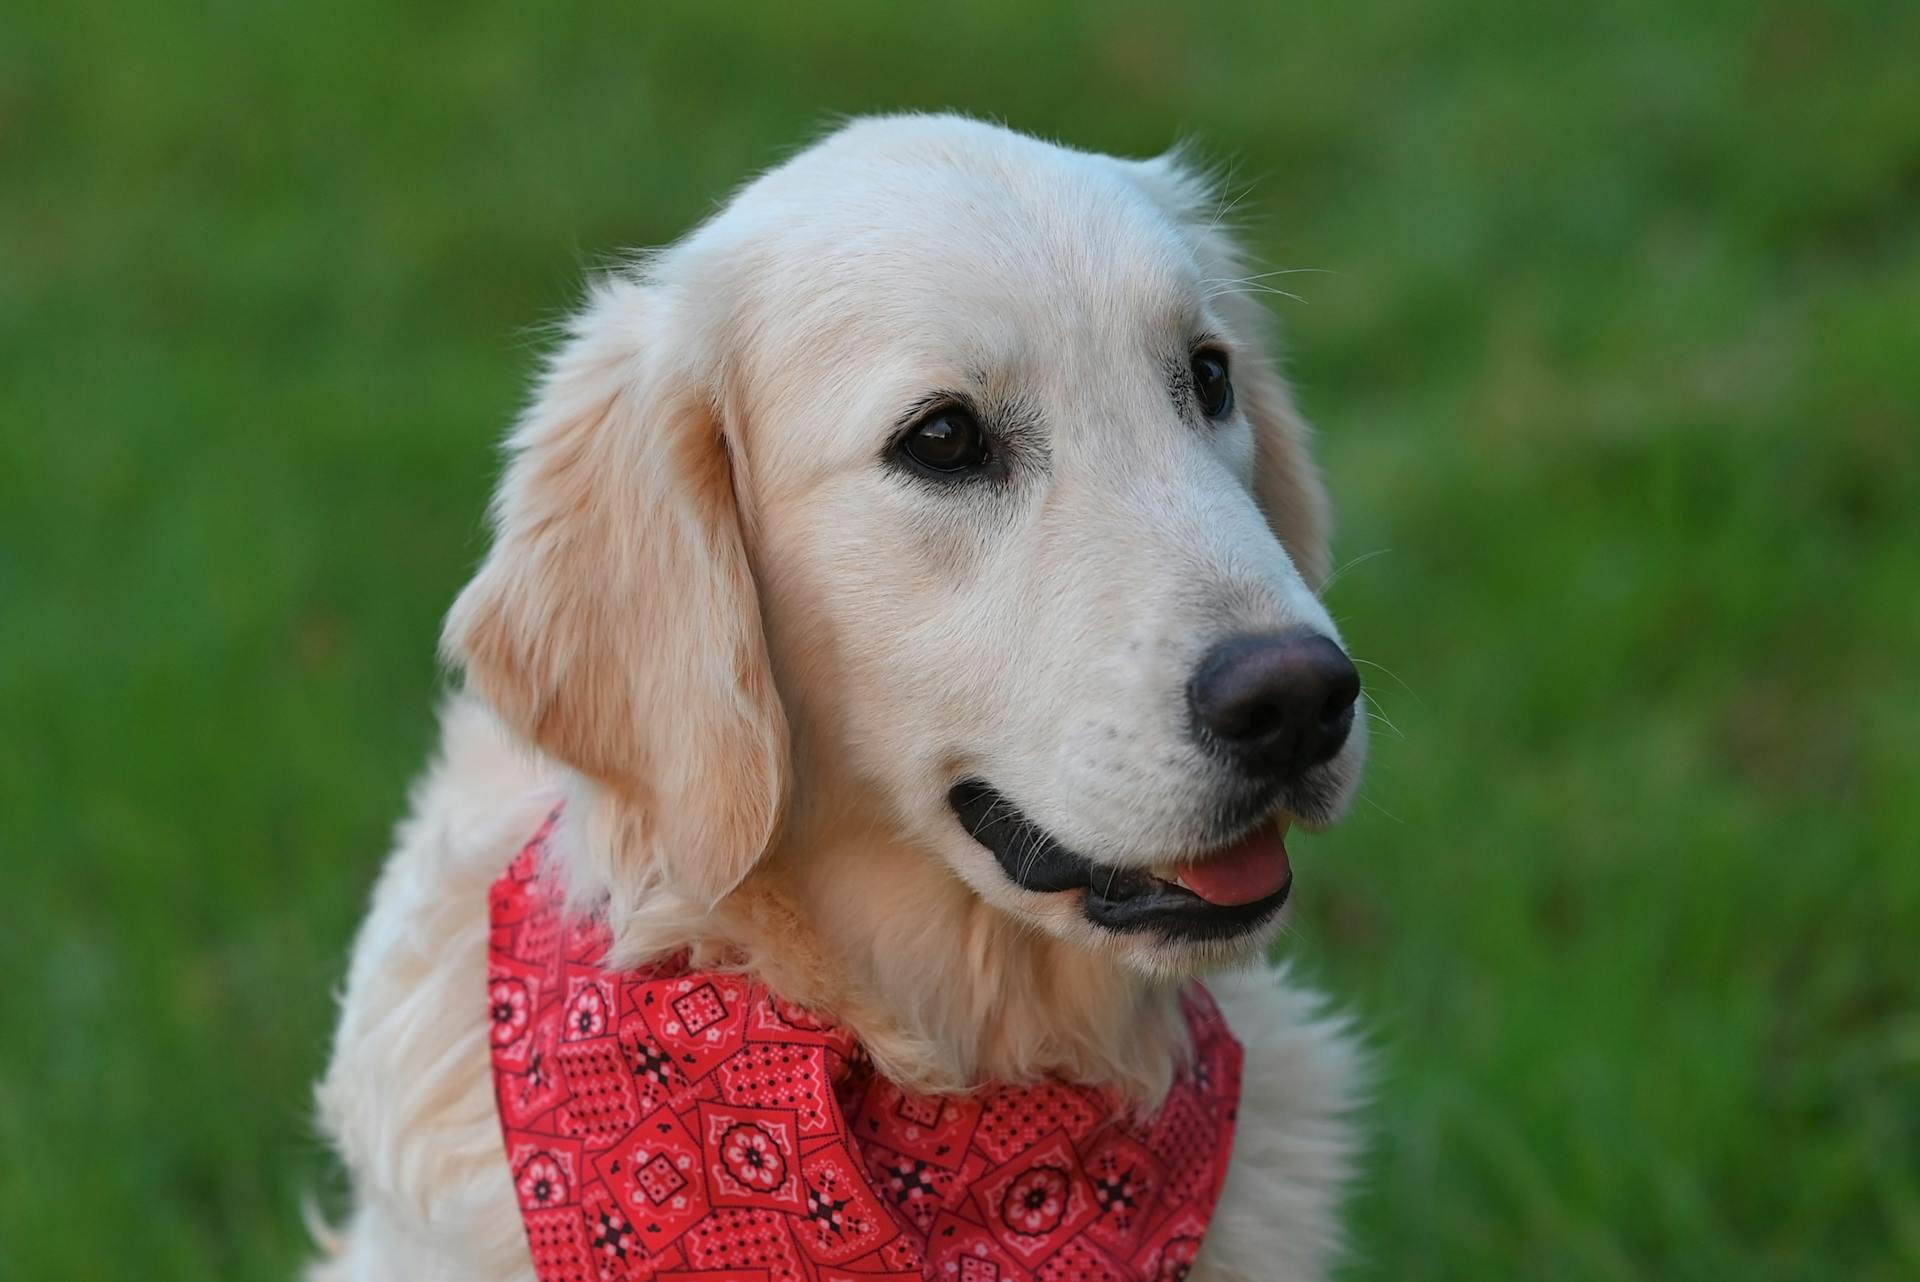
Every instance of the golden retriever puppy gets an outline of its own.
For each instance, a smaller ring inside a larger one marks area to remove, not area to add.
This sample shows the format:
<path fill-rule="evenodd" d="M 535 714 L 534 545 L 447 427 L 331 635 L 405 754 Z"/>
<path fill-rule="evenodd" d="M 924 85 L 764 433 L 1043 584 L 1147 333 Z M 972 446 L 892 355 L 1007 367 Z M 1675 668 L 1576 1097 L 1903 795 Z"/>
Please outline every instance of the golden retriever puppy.
<path fill-rule="evenodd" d="M 1152 1259 L 1153 1276 L 1272 1281 L 1325 1276 L 1353 1154 L 1357 1056 L 1317 998 L 1261 964 L 1290 892 L 1287 825 L 1331 823 L 1353 797 L 1366 748 L 1359 681 L 1315 588 L 1327 571 L 1329 511 L 1294 407 L 1207 183 L 1173 156 L 1138 162 L 1079 152 L 964 118 L 904 116 L 856 121 L 748 185 L 686 239 L 595 285 L 510 440 L 491 553 L 451 610 L 444 648 L 467 676 L 356 943 L 331 1065 L 318 1092 L 323 1123 L 351 1175 L 354 1207 L 313 1271 L 318 1280 L 530 1279 L 535 1274 L 488 1066 L 489 887 L 558 807 L 549 857 L 574 913 L 604 923 L 613 968 L 681 954 L 696 968 L 742 974 L 857 1037 L 865 1067 L 909 1092 L 953 1099 L 987 1085 L 1058 1081 L 1102 1087 L 1150 1117 L 1193 1054 L 1182 994 L 1201 970 L 1245 1055 L 1236 1133 L 1204 1241 Z M 1056 1260 L 1032 1277 L 1097 1276 Z M 792 1276 L 852 1277 L 809 1263 Z"/>

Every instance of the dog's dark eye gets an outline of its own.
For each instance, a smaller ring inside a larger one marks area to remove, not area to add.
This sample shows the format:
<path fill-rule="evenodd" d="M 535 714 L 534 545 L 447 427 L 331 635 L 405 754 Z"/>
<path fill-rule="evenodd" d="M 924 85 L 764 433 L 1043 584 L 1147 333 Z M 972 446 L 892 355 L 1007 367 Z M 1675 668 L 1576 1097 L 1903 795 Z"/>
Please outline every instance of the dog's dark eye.
<path fill-rule="evenodd" d="M 933 410 L 912 427 L 901 440 L 899 447 L 914 463 L 927 470 L 939 473 L 960 473 L 980 466 L 987 461 L 987 438 L 978 421 L 970 411 L 958 405 L 946 405 Z"/>
<path fill-rule="evenodd" d="M 1204 349 L 1193 354 L 1190 367 L 1197 399 L 1205 415 L 1210 418 L 1220 418 L 1228 412 L 1233 402 L 1233 393 L 1225 355 L 1215 350 Z"/>

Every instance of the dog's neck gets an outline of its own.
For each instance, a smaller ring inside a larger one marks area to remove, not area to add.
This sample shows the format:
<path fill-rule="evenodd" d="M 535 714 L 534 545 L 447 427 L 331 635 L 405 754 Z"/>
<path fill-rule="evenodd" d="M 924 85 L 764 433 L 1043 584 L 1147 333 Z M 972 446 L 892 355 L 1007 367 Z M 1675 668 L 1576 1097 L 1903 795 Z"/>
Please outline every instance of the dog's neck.
<path fill-rule="evenodd" d="M 779 958 L 806 958 L 811 974 L 779 977 L 811 991 L 856 1032 L 890 1077 L 933 1091 L 965 1089 L 984 1081 L 1029 1081 L 1049 1074 L 1117 1086 L 1137 1099 L 1154 1100 L 1164 1093 L 1176 1064 L 1189 1050 L 1176 982 L 1148 977 L 1116 960 L 1042 933 L 981 900 L 931 853 L 898 839 L 844 830 L 816 834 L 802 850 L 786 846 L 745 889 L 738 912 Z"/>

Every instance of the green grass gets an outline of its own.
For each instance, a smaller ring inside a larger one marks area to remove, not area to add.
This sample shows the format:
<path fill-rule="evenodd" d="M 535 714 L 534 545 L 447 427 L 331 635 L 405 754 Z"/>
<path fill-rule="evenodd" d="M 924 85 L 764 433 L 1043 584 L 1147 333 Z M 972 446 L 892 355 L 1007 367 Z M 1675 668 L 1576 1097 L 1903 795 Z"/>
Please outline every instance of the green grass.
<path fill-rule="evenodd" d="M 1363 1016 L 1383 1063 L 1368 1178 L 1355 1207 L 1356 1279 L 1887 1279 L 1920 1277 L 1920 367 L 1920 9 L 1908 3 L 1385 4 L 981 5 L 965 25 L 923 5 L 789 5 L 734 17 L 719 6 L 491 7 L 26 4 L 0 17 L 0 1197 L 0 1278 L 285 1277 L 302 1250 L 298 1196 L 333 1179 L 307 1120 L 347 941 L 431 730 L 436 619 L 478 554 L 493 445 L 582 269 L 624 246 L 668 240 L 838 111 L 959 106 L 1094 148 L 1147 153 L 1189 133 L 1233 166 L 1255 244 L 1302 300 L 1277 300 L 1343 517 L 1334 606 L 1400 736 L 1382 730 L 1365 804 L 1339 833 L 1300 844 L 1304 916 L 1289 951 Z"/>

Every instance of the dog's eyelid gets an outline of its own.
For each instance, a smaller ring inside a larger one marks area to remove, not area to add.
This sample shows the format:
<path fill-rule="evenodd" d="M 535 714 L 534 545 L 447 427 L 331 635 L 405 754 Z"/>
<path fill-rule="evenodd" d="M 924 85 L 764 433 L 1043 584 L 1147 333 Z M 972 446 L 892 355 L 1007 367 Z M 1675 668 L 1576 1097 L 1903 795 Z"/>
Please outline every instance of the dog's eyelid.
<path fill-rule="evenodd" d="M 935 411 L 946 408 L 957 408 L 978 417 L 983 417 L 970 396 L 957 391 L 945 389 L 926 393 L 916 399 L 895 419 L 894 434 L 904 433 Z"/>
<path fill-rule="evenodd" d="M 888 433 L 880 454 L 883 461 L 896 455 L 909 435 L 929 419 L 942 411 L 957 410 L 981 424 L 990 441 L 994 438 L 986 416 L 981 413 L 970 396 L 950 390 L 943 390 L 928 393 L 918 398 L 897 417 Z"/>

